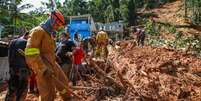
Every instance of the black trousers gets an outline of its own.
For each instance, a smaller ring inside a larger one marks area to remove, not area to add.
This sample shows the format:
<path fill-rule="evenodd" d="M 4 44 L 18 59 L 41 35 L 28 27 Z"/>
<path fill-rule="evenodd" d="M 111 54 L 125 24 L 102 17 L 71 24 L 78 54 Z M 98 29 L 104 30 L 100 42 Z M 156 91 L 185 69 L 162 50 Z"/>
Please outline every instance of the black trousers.
<path fill-rule="evenodd" d="M 141 43 L 141 46 L 144 46 L 145 34 L 141 34 L 137 36 L 137 43 L 139 47 Z"/>
<path fill-rule="evenodd" d="M 8 83 L 8 90 L 5 101 L 11 101 L 15 99 L 17 101 L 23 101 L 26 96 L 28 89 L 28 81 L 29 73 L 30 75 L 29 69 L 25 68 L 13 69 L 15 68 L 10 68 L 10 77 Z"/>

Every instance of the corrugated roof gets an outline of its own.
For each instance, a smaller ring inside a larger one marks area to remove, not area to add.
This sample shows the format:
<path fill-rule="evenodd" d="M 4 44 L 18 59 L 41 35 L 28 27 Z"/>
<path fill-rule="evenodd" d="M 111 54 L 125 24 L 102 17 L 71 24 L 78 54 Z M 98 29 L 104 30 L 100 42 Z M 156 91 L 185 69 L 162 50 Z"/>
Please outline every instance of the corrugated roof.
<path fill-rule="evenodd" d="M 3 44 L 8 45 L 8 42 L 0 41 L 0 44 Z"/>
<path fill-rule="evenodd" d="M 0 41 L 0 47 L 7 47 L 9 43 L 8 42 Z"/>

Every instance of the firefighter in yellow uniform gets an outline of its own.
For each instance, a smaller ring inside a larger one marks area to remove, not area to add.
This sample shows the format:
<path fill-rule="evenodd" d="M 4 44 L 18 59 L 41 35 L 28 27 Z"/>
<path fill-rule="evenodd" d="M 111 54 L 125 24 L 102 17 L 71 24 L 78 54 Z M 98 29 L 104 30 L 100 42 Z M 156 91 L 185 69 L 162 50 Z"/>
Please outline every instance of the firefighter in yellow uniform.
<path fill-rule="evenodd" d="M 108 46 L 108 36 L 106 32 L 102 31 L 101 31 L 97 33 L 96 38 L 96 43 L 97 45 L 95 51 L 95 57 L 99 57 L 105 59 L 103 60 L 107 59 L 108 53 L 107 44 Z"/>
<path fill-rule="evenodd" d="M 52 34 L 60 28 L 64 26 L 65 22 L 63 15 L 57 10 L 53 11 L 51 13 L 50 17 L 49 17 L 46 22 L 32 29 L 29 37 L 25 51 L 26 59 L 27 63 L 33 70 L 36 74 L 36 78 L 40 95 L 41 101 L 54 101 L 54 100 L 56 96 L 56 90 L 59 91 L 59 92 L 63 99 L 65 101 L 70 100 L 68 99 L 72 96 L 71 95 L 68 91 L 68 89 L 65 89 L 64 85 L 68 88 L 69 88 L 68 84 L 68 80 L 64 73 L 56 62 L 55 49 L 55 45 L 54 40 L 52 36 Z"/>

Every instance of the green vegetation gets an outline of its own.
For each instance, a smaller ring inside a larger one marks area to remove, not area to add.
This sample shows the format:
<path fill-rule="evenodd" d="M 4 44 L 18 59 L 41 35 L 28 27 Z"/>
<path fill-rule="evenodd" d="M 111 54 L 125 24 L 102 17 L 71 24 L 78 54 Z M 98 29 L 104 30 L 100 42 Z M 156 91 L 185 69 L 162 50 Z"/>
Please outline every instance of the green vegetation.
<path fill-rule="evenodd" d="M 193 24 L 195 24 L 200 25 L 201 21 L 201 0 L 184 0 L 184 4 L 185 16 L 186 18 L 190 18 L 191 19 Z"/>
<path fill-rule="evenodd" d="M 184 36 L 182 32 L 177 30 L 174 26 L 167 24 L 154 23 L 150 21 L 146 21 L 148 22 L 144 24 L 146 32 L 148 37 L 147 36 L 147 41 L 148 45 L 157 46 L 164 46 L 173 48 L 178 50 L 182 49 L 186 49 L 189 48 L 189 51 L 194 54 L 201 57 L 201 37 L 200 35 L 196 35 L 188 37 Z M 160 32 L 164 32 L 175 35 L 174 36 L 174 39 L 166 39 L 160 36 Z"/>
<path fill-rule="evenodd" d="M 142 9 L 149 9 L 154 7 L 158 7 L 161 4 L 163 4 L 174 0 L 66 0 L 62 5 L 59 1 L 61 0 L 56 0 L 57 5 L 58 9 L 62 11 L 65 17 L 74 15 L 91 14 L 96 22 L 108 22 L 117 21 L 121 20 L 124 21 L 125 25 L 132 26 L 137 25 L 137 12 L 141 10 Z M 1 5 L 0 12 L 0 24 L 4 26 L 6 28 L 2 31 L 4 35 L 11 34 L 20 34 L 20 30 L 25 29 L 29 30 L 31 28 L 37 25 L 47 17 L 48 16 L 44 14 L 45 11 L 49 11 L 52 7 L 50 1 L 48 2 L 43 2 L 41 3 L 45 6 L 33 11 L 32 11 L 28 14 L 22 14 L 20 11 L 24 9 L 32 7 L 30 4 L 19 6 L 22 1 L 23 0 L 16 0 L 16 2 L 13 2 L 13 0 L 1 0 L 0 5 Z"/>
<path fill-rule="evenodd" d="M 1 8 L 0 9 L 0 24 L 4 26 L 3 33 L 2 31 L 3 36 L 12 35 L 23 34 L 21 33 L 25 30 L 29 30 L 33 27 L 37 25 L 46 19 L 47 15 L 37 13 L 37 10 L 35 11 L 30 12 L 30 14 L 21 13 L 22 10 L 32 7 L 33 6 L 29 4 L 21 5 L 20 7 L 20 2 L 21 4 L 22 0 L 16 0 L 16 2 L 13 2 L 13 0 L 2 0 L 0 3 Z"/>
<path fill-rule="evenodd" d="M 176 0 L 67 0 L 62 4 L 57 0 L 57 6 L 59 10 L 63 13 L 65 17 L 69 16 L 87 14 L 91 14 L 95 22 L 110 22 L 122 20 L 126 26 L 134 26 L 139 24 L 145 26 L 145 31 L 149 37 L 148 38 L 148 42 L 150 45 L 163 46 L 168 46 L 177 49 L 185 48 L 191 46 L 191 51 L 197 54 L 201 55 L 201 37 L 197 36 L 185 37 L 181 31 L 177 31 L 176 27 L 170 24 L 162 23 L 154 23 L 151 21 L 144 19 L 155 15 L 151 13 L 145 13 L 140 15 L 144 18 L 138 18 L 139 14 L 139 11 L 142 11 L 146 9 L 151 9 L 159 6 L 166 3 L 171 2 Z M 0 24 L 4 26 L 3 35 L 5 36 L 9 34 L 20 34 L 21 30 L 24 29 L 30 30 L 30 29 L 39 24 L 47 18 L 46 11 L 51 11 L 52 7 L 50 2 L 43 2 L 44 7 L 32 11 L 28 14 L 21 13 L 21 10 L 32 7 L 30 4 L 19 6 L 22 0 L 16 0 L 16 2 L 11 2 L 14 0 L 1 0 L 0 5 Z M 183 6 L 185 13 L 184 17 L 191 19 L 193 24 L 200 25 L 201 19 L 201 0 L 183 0 Z M 168 33 L 174 35 L 175 39 L 173 40 L 168 40 L 161 37 L 161 33 Z"/>

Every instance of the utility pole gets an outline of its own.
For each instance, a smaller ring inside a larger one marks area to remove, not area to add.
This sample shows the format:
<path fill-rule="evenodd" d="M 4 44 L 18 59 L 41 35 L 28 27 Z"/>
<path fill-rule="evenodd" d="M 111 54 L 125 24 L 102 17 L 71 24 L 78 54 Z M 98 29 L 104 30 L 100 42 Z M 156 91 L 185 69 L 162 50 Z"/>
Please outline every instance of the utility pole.
<path fill-rule="evenodd" d="M 52 9 L 51 10 L 53 11 L 58 8 L 57 7 L 55 0 L 51 0 Z"/>
<path fill-rule="evenodd" d="M 0 39 L 1 41 L 1 36 L 2 30 L 2 26 L 0 24 Z"/>
<path fill-rule="evenodd" d="M 14 30 L 14 35 L 13 36 L 17 35 L 16 34 L 16 22 L 17 10 L 16 0 L 14 0 L 13 4 L 14 2 L 14 27 L 15 25 Z"/>
<path fill-rule="evenodd" d="M 16 0 L 10 0 L 9 4 L 10 6 L 9 10 L 11 11 L 12 20 L 12 24 L 14 28 L 13 29 L 13 38 L 16 34 L 16 21 L 17 9 Z"/>

